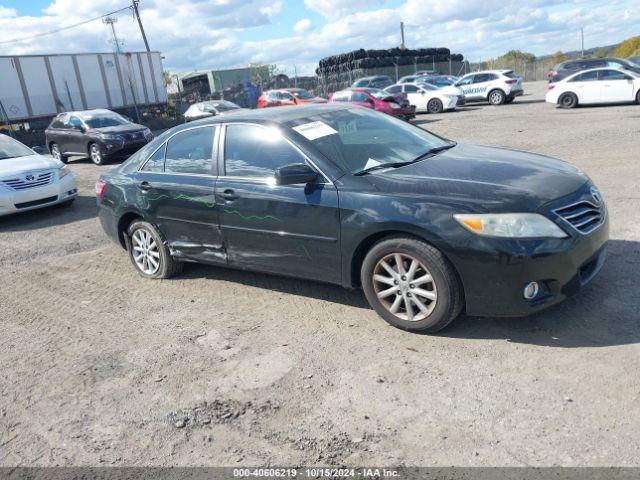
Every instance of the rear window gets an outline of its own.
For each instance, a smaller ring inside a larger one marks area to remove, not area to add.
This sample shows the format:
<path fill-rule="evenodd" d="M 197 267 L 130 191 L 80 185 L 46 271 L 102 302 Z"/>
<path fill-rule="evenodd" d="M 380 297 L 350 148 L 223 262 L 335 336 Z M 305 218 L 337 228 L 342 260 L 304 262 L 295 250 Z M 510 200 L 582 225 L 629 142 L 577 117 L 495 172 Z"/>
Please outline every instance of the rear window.
<path fill-rule="evenodd" d="M 509 72 L 504 72 L 503 75 L 511 79 L 516 79 L 517 77 L 517 75 L 512 71 L 507 71 Z"/>
<path fill-rule="evenodd" d="M 586 72 L 578 75 L 571 80 L 573 82 L 596 81 L 598 78 L 598 72 L 596 71 L 589 71 L 591 72 Z"/>

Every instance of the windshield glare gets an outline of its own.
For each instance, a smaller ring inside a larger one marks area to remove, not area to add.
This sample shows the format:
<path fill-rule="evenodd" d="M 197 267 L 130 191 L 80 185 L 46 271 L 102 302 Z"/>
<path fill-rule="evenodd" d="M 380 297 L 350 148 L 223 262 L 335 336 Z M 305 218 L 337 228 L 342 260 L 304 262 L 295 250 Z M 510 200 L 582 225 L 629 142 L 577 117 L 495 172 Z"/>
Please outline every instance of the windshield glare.
<path fill-rule="evenodd" d="M 33 155 L 35 154 L 33 151 L 21 143 L 7 136 L 0 134 L 0 160 Z"/>
<path fill-rule="evenodd" d="M 344 171 L 352 173 L 357 173 L 377 165 L 411 161 L 434 148 L 450 145 L 450 143 L 433 135 L 422 129 L 388 115 L 359 107 L 355 107 L 347 109 L 332 111 L 294 120 L 286 124 L 291 128 L 319 121 L 337 132 L 321 136 L 310 141 L 322 154 Z M 331 131 L 319 124 L 313 127 L 320 129 L 325 133 Z"/>
<path fill-rule="evenodd" d="M 97 128 L 110 127 L 128 124 L 131 124 L 128 120 L 121 116 L 115 113 L 111 112 L 112 113 L 104 113 L 86 114 L 81 117 L 85 124 L 90 128 Z"/>
<path fill-rule="evenodd" d="M 310 99 L 314 97 L 308 92 L 309 91 L 304 90 L 298 90 L 290 92 L 296 97 L 302 99 Z"/>

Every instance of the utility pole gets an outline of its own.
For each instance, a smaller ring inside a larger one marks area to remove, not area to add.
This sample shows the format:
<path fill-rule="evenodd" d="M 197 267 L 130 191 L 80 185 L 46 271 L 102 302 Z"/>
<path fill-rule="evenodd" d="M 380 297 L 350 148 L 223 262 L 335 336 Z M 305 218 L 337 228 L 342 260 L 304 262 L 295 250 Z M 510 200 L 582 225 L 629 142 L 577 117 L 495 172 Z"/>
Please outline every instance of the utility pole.
<path fill-rule="evenodd" d="M 143 27 L 138 8 L 139 0 L 132 0 L 132 4 L 134 13 L 137 19 L 137 20 L 143 40 L 145 44 L 147 52 L 151 52 L 149 45 L 145 32 Z"/>
<path fill-rule="evenodd" d="M 401 20 L 400 25 L 401 39 L 401 43 L 399 48 L 402 50 L 406 49 L 405 42 L 404 24 Z"/>
<path fill-rule="evenodd" d="M 120 41 L 117 36 L 115 29 L 114 24 L 117 23 L 117 18 L 116 18 L 108 16 L 102 19 L 103 23 L 109 26 L 111 30 L 114 45 L 117 53 L 121 53 L 120 45 Z"/>
<path fill-rule="evenodd" d="M 581 28 L 581 55 L 583 59 L 584 57 L 584 28 Z"/>

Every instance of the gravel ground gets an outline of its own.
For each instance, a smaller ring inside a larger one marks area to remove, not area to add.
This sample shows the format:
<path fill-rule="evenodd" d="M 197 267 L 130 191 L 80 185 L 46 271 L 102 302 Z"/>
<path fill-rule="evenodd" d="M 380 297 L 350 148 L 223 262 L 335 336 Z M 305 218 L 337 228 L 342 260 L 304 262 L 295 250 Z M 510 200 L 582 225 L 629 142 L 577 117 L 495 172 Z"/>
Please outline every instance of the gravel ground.
<path fill-rule="evenodd" d="M 616 106 L 560 111 L 542 102 L 546 84 L 526 84 L 527 95 L 504 107 L 468 106 L 457 112 L 419 117 L 415 123 L 455 140 L 537 151 L 570 160 L 588 173 L 602 190 L 611 213 L 610 256 L 600 275 L 577 296 L 544 313 L 525 319 L 462 318 L 438 336 L 410 334 L 388 326 L 369 309 L 361 293 L 321 284 L 196 265 L 188 266 L 178 279 L 148 282 L 137 275 L 124 252 L 106 239 L 96 217 L 92 186 L 102 170 L 81 159 L 70 164 L 80 184 L 80 197 L 70 209 L 55 208 L 0 220 L 0 313 L 0 465 L 354 465 L 567 466 L 640 465 L 640 279 L 639 106 Z"/>

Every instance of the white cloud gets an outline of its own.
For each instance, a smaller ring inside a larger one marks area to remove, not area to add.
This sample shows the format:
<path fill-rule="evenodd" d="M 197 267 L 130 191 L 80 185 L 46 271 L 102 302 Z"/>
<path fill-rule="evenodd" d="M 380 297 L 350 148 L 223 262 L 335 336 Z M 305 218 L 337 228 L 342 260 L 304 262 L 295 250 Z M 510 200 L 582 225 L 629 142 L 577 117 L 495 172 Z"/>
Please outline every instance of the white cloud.
<path fill-rule="evenodd" d="M 307 18 L 304 18 L 300 20 L 294 25 L 294 32 L 299 35 L 303 34 L 309 30 L 312 26 L 311 20 Z"/>
<path fill-rule="evenodd" d="M 299 74 L 311 73 L 321 57 L 360 48 L 388 48 L 400 44 L 398 23 L 403 20 L 406 25 L 406 42 L 409 47 L 447 47 L 474 60 L 496 56 L 512 48 L 542 54 L 579 49 L 579 28 L 585 26 L 585 42 L 588 47 L 612 44 L 636 33 L 638 25 L 634 23 L 635 0 L 616 0 L 615 8 L 606 0 L 591 0 L 587 5 L 579 0 L 451 0 L 405 0 L 400 6 L 383 8 L 385 0 L 305 0 L 306 7 L 324 16 L 326 20 L 303 18 L 294 24 L 280 25 L 283 0 L 144 0 L 141 4 L 141 14 L 151 48 L 163 52 L 165 67 L 179 71 L 240 66 L 250 63 L 276 63 L 290 72 L 295 64 Z M 96 16 L 128 4 L 120 0 L 52 0 L 41 16 L 21 16 L 13 9 L 0 6 L 0 41 L 51 30 Z M 97 21 L 77 28 L 25 42 L 2 45 L 3 54 L 57 53 L 108 51 L 112 48 L 107 42 L 110 35 L 105 25 Z M 117 33 L 125 42 L 125 50 L 140 50 L 144 48 L 137 24 L 126 11 L 116 25 Z M 260 40 L 253 39 L 256 31 L 260 31 Z"/>

